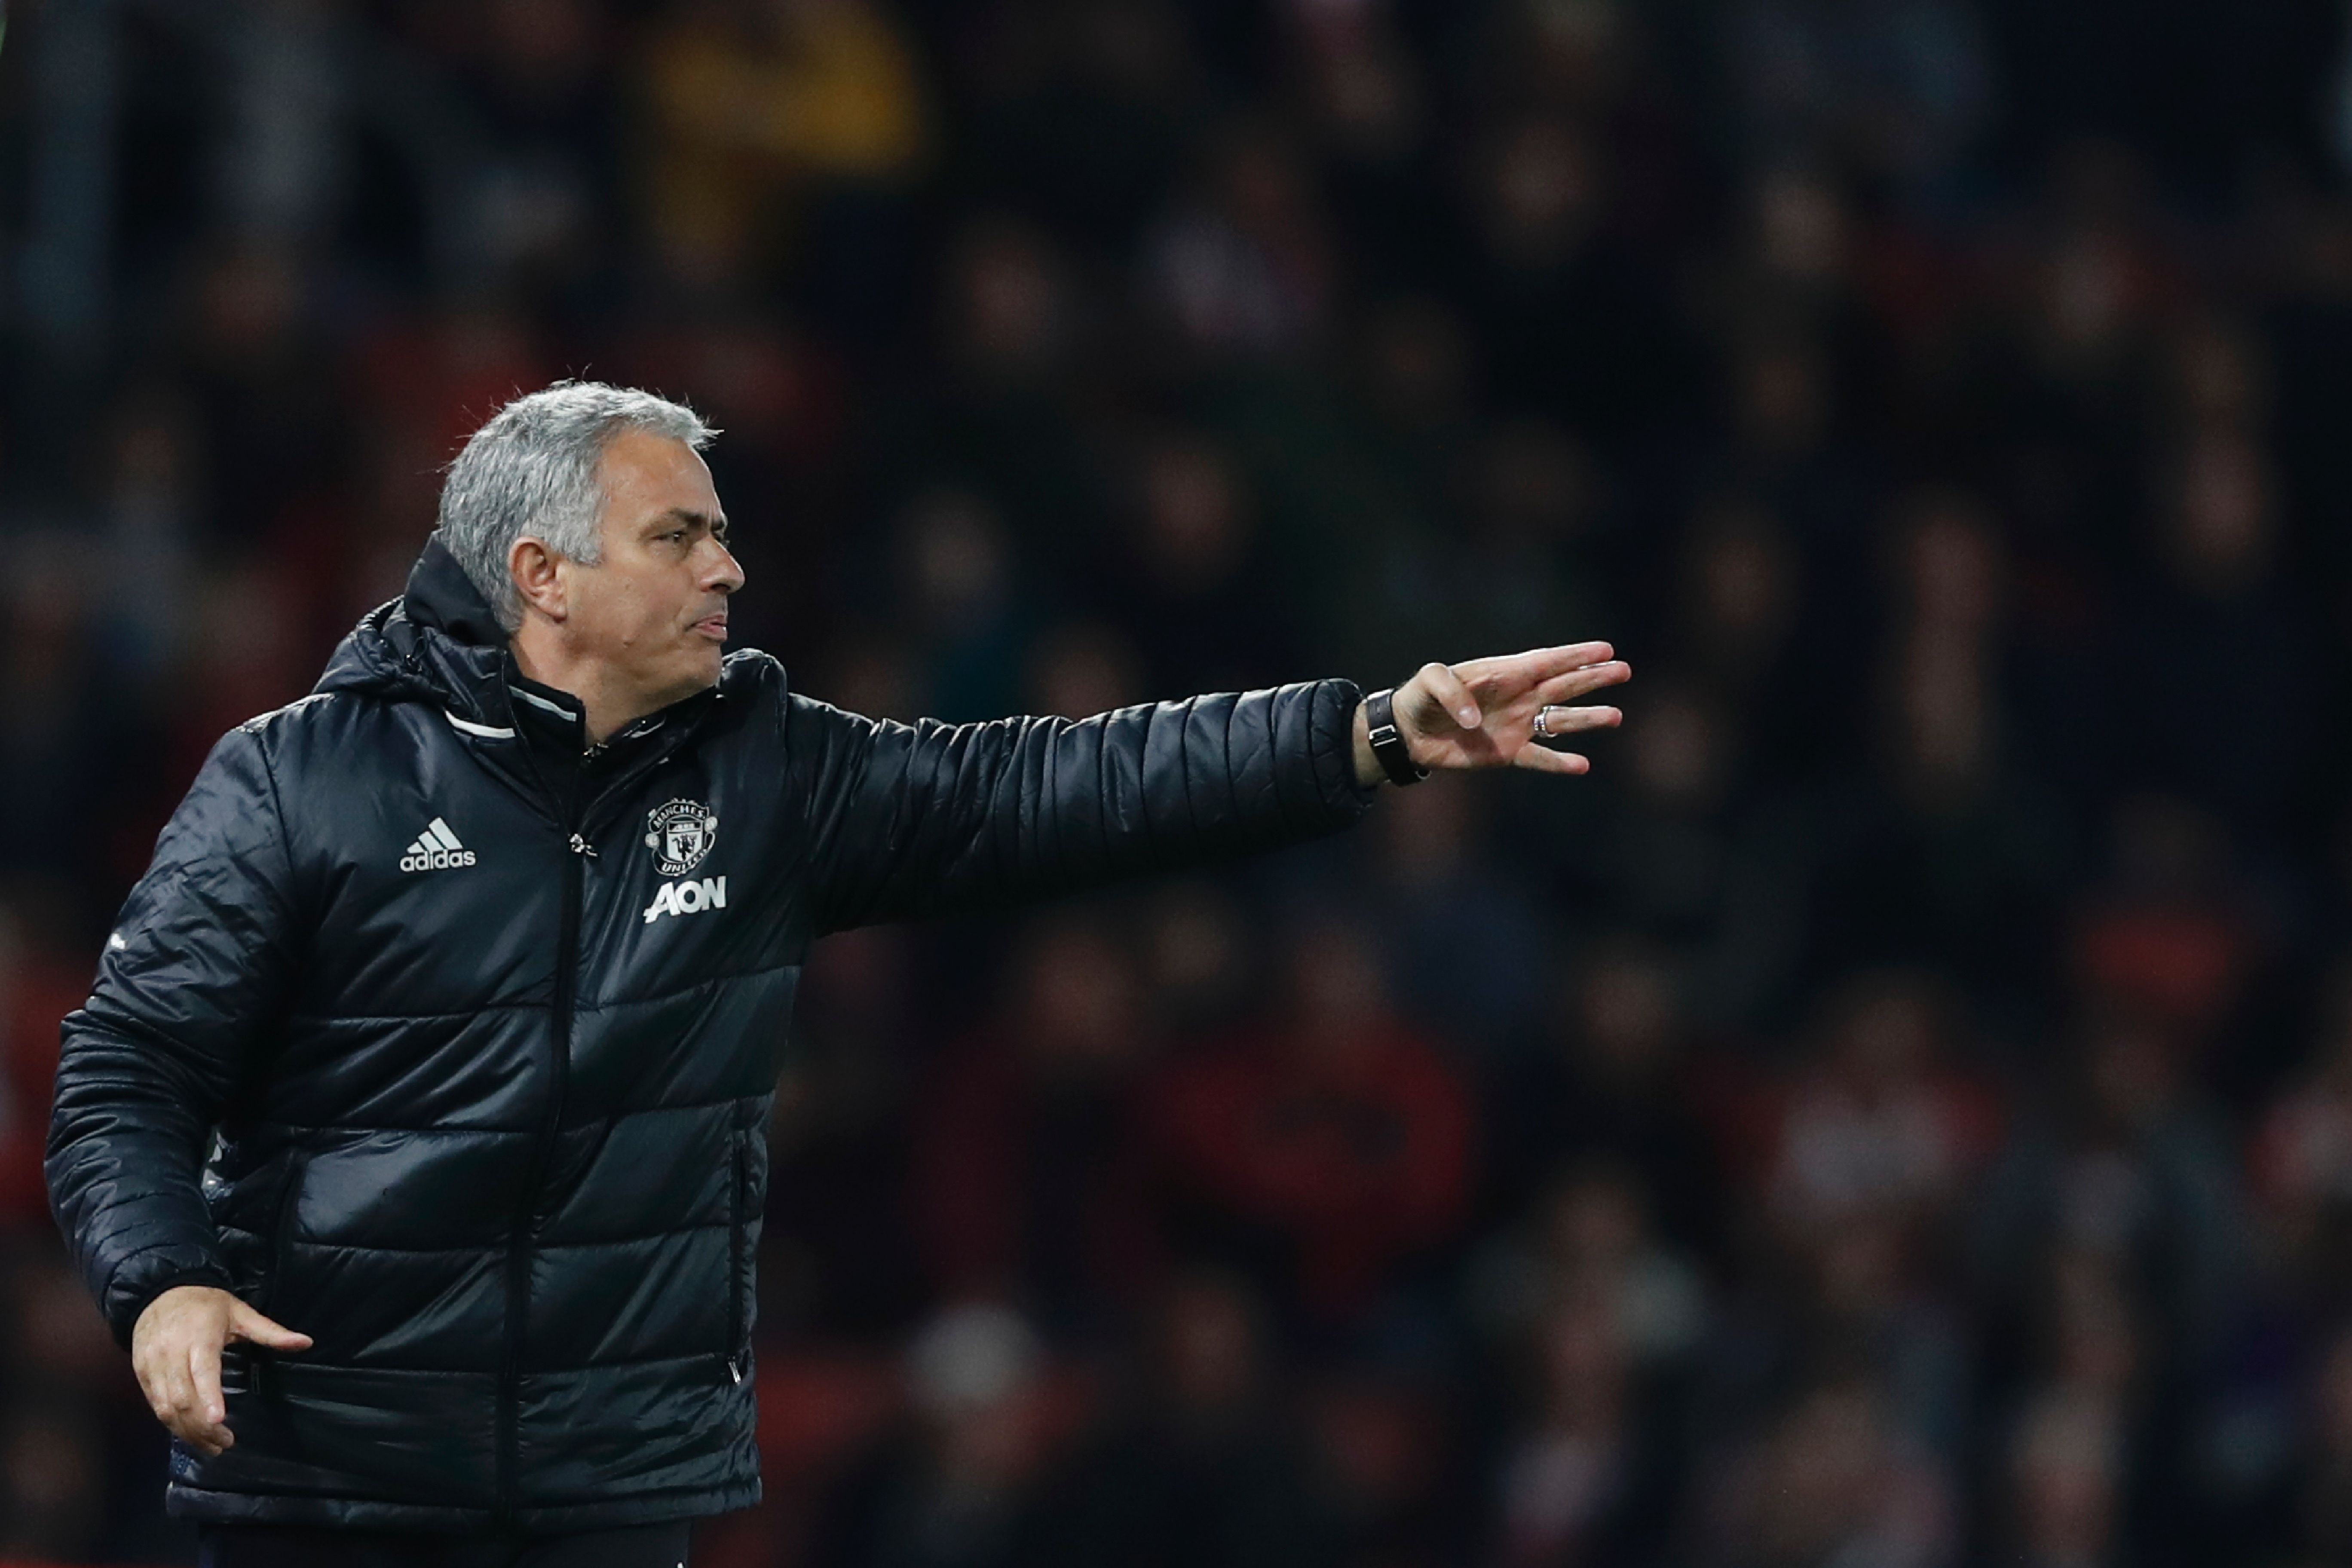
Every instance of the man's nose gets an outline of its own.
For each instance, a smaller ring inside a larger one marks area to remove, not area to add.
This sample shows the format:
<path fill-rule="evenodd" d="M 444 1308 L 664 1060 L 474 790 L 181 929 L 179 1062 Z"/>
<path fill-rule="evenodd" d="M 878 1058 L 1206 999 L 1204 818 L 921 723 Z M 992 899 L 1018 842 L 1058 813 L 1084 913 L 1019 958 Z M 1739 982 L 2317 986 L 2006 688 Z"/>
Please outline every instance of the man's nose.
<path fill-rule="evenodd" d="M 740 563 L 725 545 L 715 540 L 708 540 L 712 557 L 705 564 L 703 578 L 706 588 L 730 595 L 744 586 L 745 575 Z"/>

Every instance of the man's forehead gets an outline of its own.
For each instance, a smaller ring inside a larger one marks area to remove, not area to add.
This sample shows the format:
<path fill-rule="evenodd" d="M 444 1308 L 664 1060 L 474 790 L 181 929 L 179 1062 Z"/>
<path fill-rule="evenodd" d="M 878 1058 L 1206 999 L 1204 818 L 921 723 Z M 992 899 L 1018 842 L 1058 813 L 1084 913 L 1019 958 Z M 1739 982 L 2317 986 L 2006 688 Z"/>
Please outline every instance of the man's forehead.
<path fill-rule="evenodd" d="M 646 431 L 627 431 L 615 437 L 606 447 L 600 463 L 600 475 L 608 495 L 658 511 L 688 510 L 709 519 L 724 521 L 712 478 L 700 455 L 684 441 Z"/>

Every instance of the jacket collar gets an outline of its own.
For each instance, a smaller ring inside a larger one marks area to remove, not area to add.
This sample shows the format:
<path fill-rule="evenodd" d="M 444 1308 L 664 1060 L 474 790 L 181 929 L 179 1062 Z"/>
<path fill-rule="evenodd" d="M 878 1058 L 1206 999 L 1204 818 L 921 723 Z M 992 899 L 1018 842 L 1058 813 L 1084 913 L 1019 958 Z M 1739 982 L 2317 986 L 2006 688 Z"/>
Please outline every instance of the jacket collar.
<path fill-rule="evenodd" d="M 513 724 L 503 677 L 510 658 L 504 635 L 487 602 L 472 585 L 436 532 L 430 538 L 412 572 L 404 594 L 368 613 L 337 649 L 314 689 L 318 692 L 354 692 L 437 706 L 460 731 L 481 738 L 511 739 Z"/>
<path fill-rule="evenodd" d="M 430 537 L 410 574 L 402 600 L 413 623 L 440 632 L 455 642 L 465 647 L 505 648 L 509 636 L 499 625 L 495 613 L 446 545 L 438 529 Z"/>

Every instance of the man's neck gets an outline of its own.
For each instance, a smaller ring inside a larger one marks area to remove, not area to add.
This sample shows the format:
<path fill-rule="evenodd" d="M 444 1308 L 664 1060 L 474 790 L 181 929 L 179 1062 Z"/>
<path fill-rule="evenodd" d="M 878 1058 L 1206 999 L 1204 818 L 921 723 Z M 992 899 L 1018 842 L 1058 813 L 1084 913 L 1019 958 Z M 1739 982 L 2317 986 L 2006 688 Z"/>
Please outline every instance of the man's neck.
<path fill-rule="evenodd" d="M 510 647 L 521 675 L 536 683 L 573 697 L 581 703 L 588 744 L 600 744 L 619 730 L 666 704 L 616 679 L 608 661 L 578 657 L 560 646 L 560 639 L 541 635 L 537 626 L 529 622 L 511 637 Z"/>

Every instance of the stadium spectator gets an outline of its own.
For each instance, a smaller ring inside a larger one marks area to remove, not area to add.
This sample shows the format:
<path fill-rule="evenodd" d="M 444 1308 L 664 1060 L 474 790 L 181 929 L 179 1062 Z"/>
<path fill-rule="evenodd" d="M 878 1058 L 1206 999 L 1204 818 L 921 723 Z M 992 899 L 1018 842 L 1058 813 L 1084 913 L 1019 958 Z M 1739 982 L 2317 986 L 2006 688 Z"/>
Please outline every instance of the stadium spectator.
<path fill-rule="evenodd" d="M 1390 1011 L 1373 952 L 1360 931 L 1330 921 L 1304 931 L 1289 955 L 1278 1009 L 1171 1065 L 1151 1094 L 1165 1205 L 1185 1244 L 1238 1251 L 1237 1260 L 1318 1326 L 1340 1325 L 1368 1309 L 1402 1267 L 1454 1237 L 1467 1200 L 1475 1150 L 1471 1103 L 1459 1079 L 1431 1043 L 1405 1028 Z"/>

